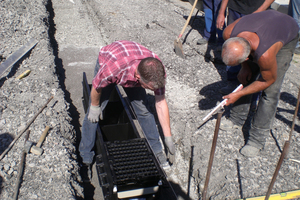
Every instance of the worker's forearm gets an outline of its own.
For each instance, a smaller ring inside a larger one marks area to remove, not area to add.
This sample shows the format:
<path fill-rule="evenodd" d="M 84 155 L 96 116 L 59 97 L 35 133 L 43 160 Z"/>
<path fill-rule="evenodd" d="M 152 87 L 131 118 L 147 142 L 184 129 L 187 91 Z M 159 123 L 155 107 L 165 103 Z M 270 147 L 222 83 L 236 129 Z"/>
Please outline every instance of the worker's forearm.
<path fill-rule="evenodd" d="M 91 100 L 91 105 L 96 106 L 98 106 L 100 102 L 101 92 L 101 88 L 100 91 L 98 91 L 93 87 L 92 87 L 90 96 Z"/>
<path fill-rule="evenodd" d="M 241 96 L 243 96 L 256 93 L 264 90 L 270 86 L 273 82 L 267 82 L 262 79 L 257 79 L 259 80 L 255 81 L 246 87 L 244 88 L 240 91 L 239 92 Z"/>
<path fill-rule="evenodd" d="M 220 15 L 224 15 L 225 17 L 225 12 L 227 7 L 228 1 L 229 0 L 222 0 L 221 5 L 219 11 L 218 15 L 219 14 Z"/>
<path fill-rule="evenodd" d="M 170 122 L 169 111 L 166 101 L 167 100 L 163 100 L 161 101 L 156 103 L 156 109 L 159 121 L 163 131 L 164 136 L 169 137 L 167 136 L 171 136 Z"/>

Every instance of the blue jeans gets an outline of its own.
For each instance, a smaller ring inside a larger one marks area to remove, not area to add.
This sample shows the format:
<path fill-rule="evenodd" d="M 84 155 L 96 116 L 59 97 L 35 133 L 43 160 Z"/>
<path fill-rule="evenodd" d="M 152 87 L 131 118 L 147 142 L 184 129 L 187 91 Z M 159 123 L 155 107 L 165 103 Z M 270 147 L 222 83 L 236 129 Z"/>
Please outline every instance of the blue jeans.
<path fill-rule="evenodd" d="M 300 29 L 300 0 L 290 0 L 288 10 L 288 14 L 293 17 L 296 21 Z M 299 42 L 298 40 L 296 47 L 296 48 L 300 48 Z M 299 34 L 300 36 L 300 31 Z"/>
<path fill-rule="evenodd" d="M 247 144 L 254 146 L 260 149 L 264 146 L 265 140 L 269 133 L 274 119 L 280 95 L 280 91 L 284 78 L 285 74 L 289 67 L 298 38 L 298 36 L 287 44 L 278 52 L 276 56 L 277 64 L 277 78 L 275 82 L 267 88 L 263 90 L 258 104 L 257 110 L 251 122 L 251 126 L 249 132 L 249 136 Z M 251 95 L 248 95 L 241 98 L 233 104 L 233 107 L 230 111 L 230 118 L 233 123 L 239 125 L 243 125 L 247 118 L 251 101 Z M 258 66 L 253 65 L 250 69 L 255 70 L 254 75 L 257 72 Z M 256 77 L 253 77 L 252 81 L 254 81 Z"/>
<path fill-rule="evenodd" d="M 224 42 L 222 34 L 224 30 L 220 30 L 216 28 L 216 21 L 218 13 L 220 8 L 221 0 L 203 0 L 204 4 L 203 5 L 205 16 L 205 21 L 204 38 L 211 42 L 213 42 L 217 40 L 218 43 L 221 44 Z M 218 35 L 216 38 L 216 34 Z"/>
<path fill-rule="evenodd" d="M 126 93 L 137 116 L 137 118 L 147 138 L 152 149 L 155 154 L 162 151 L 162 147 L 159 138 L 159 134 L 154 117 L 147 107 L 147 97 L 145 89 L 140 87 L 136 87 L 134 88 L 124 88 Z M 95 154 L 92 150 L 94 146 L 96 137 L 96 130 L 99 123 L 93 123 L 89 121 L 87 117 L 89 112 L 89 107 L 84 119 L 81 131 L 81 139 L 79 147 L 79 151 L 82 158 L 83 163 L 92 163 Z M 111 93 L 116 85 L 112 84 L 102 89 L 100 101 L 100 106 L 102 111 L 104 110 L 108 102 Z M 97 59 L 94 76 L 96 75 L 100 67 Z"/>

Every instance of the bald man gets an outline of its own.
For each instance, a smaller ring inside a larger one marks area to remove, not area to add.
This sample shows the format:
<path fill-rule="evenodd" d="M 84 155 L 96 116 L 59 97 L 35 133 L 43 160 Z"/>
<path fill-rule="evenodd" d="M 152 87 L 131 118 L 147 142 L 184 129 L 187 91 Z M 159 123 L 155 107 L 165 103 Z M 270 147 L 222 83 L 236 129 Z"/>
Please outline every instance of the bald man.
<path fill-rule="evenodd" d="M 251 122 L 251 126 L 249 132 L 249 138 L 245 138 L 246 142 L 240 152 L 243 156 L 250 157 L 256 156 L 264 146 L 266 138 L 270 131 L 275 114 L 280 94 L 281 87 L 285 74 L 289 67 L 298 38 L 299 27 L 293 18 L 285 14 L 272 10 L 269 10 L 251 14 L 240 18 L 231 24 L 224 30 L 223 35 L 225 42 L 222 48 L 222 59 L 225 64 L 229 66 L 235 66 L 241 63 L 242 67 L 238 75 L 239 80 L 244 86 L 243 90 L 222 97 L 228 99 L 227 106 L 233 104 L 230 114 L 230 118 L 222 121 L 219 129 L 226 130 L 232 130 L 242 127 L 248 115 L 252 94 L 262 91 L 262 95 L 258 104 L 257 110 Z"/>

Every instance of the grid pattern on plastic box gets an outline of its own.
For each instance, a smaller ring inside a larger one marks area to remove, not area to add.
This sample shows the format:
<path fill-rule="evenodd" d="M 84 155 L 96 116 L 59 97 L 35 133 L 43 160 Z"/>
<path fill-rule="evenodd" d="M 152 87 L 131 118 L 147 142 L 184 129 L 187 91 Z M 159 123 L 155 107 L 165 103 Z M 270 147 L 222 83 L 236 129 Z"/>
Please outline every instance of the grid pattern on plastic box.
<path fill-rule="evenodd" d="M 132 139 L 132 140 L 109 142 L 106 143 L 106 148 L 107 148 L 110 165 L 115 176 L 117 185 L 121 184 L 125 184 L 131 182 L 143 182 L 149 180 L 153 181 L 160 178 L 160 174 L 154 161 L 154 158 L 149 149 L 146 143 L 145 139 Z"/>

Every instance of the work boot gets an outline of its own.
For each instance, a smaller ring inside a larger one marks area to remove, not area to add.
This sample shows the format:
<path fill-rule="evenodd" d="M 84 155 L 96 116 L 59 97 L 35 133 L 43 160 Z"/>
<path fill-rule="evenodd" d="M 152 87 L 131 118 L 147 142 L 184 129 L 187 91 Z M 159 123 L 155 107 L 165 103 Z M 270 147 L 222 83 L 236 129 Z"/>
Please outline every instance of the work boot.
<path fill-rule="evenodd" d="M 197 40 L 197 45 L 201 45 L 209 43 L 207 42 L 209 41 L 205 38 L 201 38 Z"/>
<path fill-rule="evenodd" d="M 91 182 L 92 178 L 92 164 L 86 164 L 84 163 L 81 167 L 80 172 L 81 170 L 81 175 L 83 182 L 87 183 Z"/>
<path fill-rule="evenodd" d="M 253 157 L 257 156 L 260 150 L 260 149 L 250 145 L 246 144 L 245 146 L 240 149 L 240 154 L 241 154 L 246 157 Z"/>
<path fill-rule="evenodd" d="M 232 93 L 232 91 L 234 91 L 239 84 L 235 82 L 231 81 L 229 81 L 227 85 L 227 86 L 224 87 L 219 90 L 220 93 L 224 95 L 226 95 Z"/>
<path fill-rule="evenodd" d="M 241 129 L 242 127 L 242 126 L 234 124 L 231 120 L 224 118 L 223 117 L 220 123 L 220 127 L 219 128 L 224 131 L 234 131 L 236 129 Z"/>
<path fill-rule="evenodd" d="M 170 166 L 164 153 L 162 151 L 158 153 L 157 152 L 156 156 L 159 162 L 161 167 L 165 169 L 169 169 L 170 167 Z"/>

